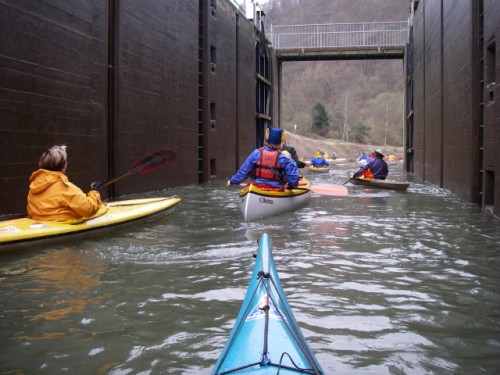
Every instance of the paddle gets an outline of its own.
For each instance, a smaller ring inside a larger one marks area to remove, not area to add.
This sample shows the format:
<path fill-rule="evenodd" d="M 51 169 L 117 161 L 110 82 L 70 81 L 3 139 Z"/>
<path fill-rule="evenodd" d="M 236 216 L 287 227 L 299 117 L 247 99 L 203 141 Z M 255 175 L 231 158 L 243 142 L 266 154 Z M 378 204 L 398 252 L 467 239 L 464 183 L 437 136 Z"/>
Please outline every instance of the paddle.
<path fill-rule="evenodd" d="M 342 183 L 342 185 L 344 185 L 350 181 L 351 179 L 350 177 L 349 179 Z"/>
<path fill-rule="evenodd" d="M 345 181 L 342 185 L 344 185 L 350 181 L 353 177 L 352 178 L 353 174 L 352 173 L 348 173 L 349 177 L 349 179 Z"/>
<path fill-rule="evenodd" d="M 332 196 L 347 196 L 348 194 L 348 190 L 345 186 L 337 185 L 315 185 L 308 188 L 302 187 L 296 187 L 293 189 L 302 190 L 307 190 L 319 195 Z"/>
<path fill-rule="evenodd" d="M 143 174 L 148 173 L 162 166 L 167 163 L 175 161 L 176 155 L 175 151 L 169 148 L 162 148 L 151 153 L 143 157 L 135 162 L 132 166 L 130 170 L 121 175 L 111 179 L 100 182 L 91 182 L 91 188 L 96 189 L 103 188 L 107 186 L 123 179 L 127 177 L 138 173 Z"/>

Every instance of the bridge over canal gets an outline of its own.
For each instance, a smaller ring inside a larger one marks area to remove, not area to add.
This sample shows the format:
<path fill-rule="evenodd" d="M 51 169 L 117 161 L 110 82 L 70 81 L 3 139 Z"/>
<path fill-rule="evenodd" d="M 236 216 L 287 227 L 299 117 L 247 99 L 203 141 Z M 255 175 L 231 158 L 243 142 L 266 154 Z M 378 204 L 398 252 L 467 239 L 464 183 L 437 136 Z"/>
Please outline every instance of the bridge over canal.
<path fill-rule="evenodd" d="M 338 23 L 271 26 L 266 38 L 270 41 L 276 57 L 277 63 L 276 69 L 277 77 L 276 84 L 278 94 L 275 98 L 277 104 L 274 108 L 272 116 L 265 115 L 272 83 L 258 76 L 257 102 L 258 112 L 265 113 L 257 115 L 259 120 L 281 123 L 282 95 L 282 63 L 289 61 L 349 60 L 384 59 L 396 59 L 405 60 L 405 50 L 409 40 L 409 21 L 404 21 L 392 22 Z M 413 118 L 409 117 L 405 126 L 405 146 L 413 148 Z M 411 155 L 407 155 L 405 162 L 407 170 L 412 170 L 413 159 Z"/>
<path fill-rule="evenodd" d="M 313 24 L 272 26 L 268 38 L 276 52 L 277 58 L 282 61 L 335 60 L 382 59 L 403 59 L 408 37 L 409 28 L 408 21 L 392 22 L 343 23 L 325 24 Z"/>
<path fill-rule="evenodd" d="M 347 60 L 384 59 L 397 59 L 404 60 L 406 47 L 409 39 L 409 25 L 408 21 L 394 22 L 340 23 L 272 26 L 266 36 L 270 42 L 275 54 L 277 62 L 276 72 L 277 76 L 277 105 L 271 118 L 263 116 L 264 120 L 273 120 L 277 123 L 281 123 L 282 94 L 282 63 L 289 61 Z M 266 102 L 267 95 L 259 95 L 263 91 L 271 90 L 271 82 L 259 82 L 260 86 L 265 86 L 265 90 L 257 90 L 257 99 L 258 107 L 266 108 Z M 413 135 L 411 131 L 405 131 L 405 142 L 407 147 L 413 147 Z M 407 127 L 412 127 L 412 118 L 407 120 Z M 406 161 L 408 167 L 412 161 L 410 156 Z"/>

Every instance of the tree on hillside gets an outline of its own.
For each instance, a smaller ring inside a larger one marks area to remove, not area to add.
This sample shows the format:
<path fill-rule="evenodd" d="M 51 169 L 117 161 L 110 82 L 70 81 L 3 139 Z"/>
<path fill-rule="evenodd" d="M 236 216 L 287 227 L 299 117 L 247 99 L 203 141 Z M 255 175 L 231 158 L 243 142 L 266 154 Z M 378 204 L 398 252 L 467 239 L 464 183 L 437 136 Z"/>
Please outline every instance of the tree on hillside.
<path fill-rule="evenodd" d="M 397 146 L 403 144 L 403 130 L 402 123 L 404 120 L 404 98 L 400 93 L 394 92 L 383 92 L 367 101 L 361 118 L 363 122 L 367 123 L 372 125 L 372 131 L 370 135 L 370 143 L 387 146 L 392 145 Z"/>
<path fill-rule="evenodd" d="M 319 135 L 324 136 L 328 133 L 330 124 L 329 116 L 323 104 L 317 103 L 314 107 L 311 114 L 312 120 L 312 126 L 311 131 Z"/>
<path fill-rule="evenodd" d="M 344 119 L 342 113 L 339 109 L 335 108 L 332 115 L 330 115 L 331 124 L 330 125 L 330 135 L 332 138 L 341 139 L 342 137 L 343 129 L 343 125 Z"/>
<path fill-rule="evenodd" d="M 285 124 L 298 124 L 297 133 L 307 135 L 311 128 L 311 109 L 317 103 L 322 103 L 329 112 L 330 127 L 328 133 L 323 137 L 331 137 L 349 141 L 351 129 L 361 122 L 371 126 L 370 143 L 375 142 L 380 145 L 398 145 L 403 142 L 404 110 L 404 89 L 405 79 L 402 61 L 396 60 L 361 60 L 331 61 L 301 61 L 287 62 L 283 64 L 281 93 L 282 97 L 281 118 Z M 405 21 L 408 17 L 408 0 L 268 0 L 264 6 L 268 19 L 272 20 L 272 26 L 363 22 Z"/>
<path fill-rule="evenodd" d="M 342 135 L 342 141 L 350 142 L 349 141 L 349 136 L 350 132 L 349 125 L 349 121 L 351 121 L 352 114 L 354 107 L 354 97 L 351 95 L 349 95 L 349 91 L 350 90 L 346 89 L 344 102 L 343 109 L 343 121 L 342 130 L 343 128 Z"/>
<path fill-rule="evenodd" d="M 371 131 L 371 127 L 365 123 L 361 122 L 359 122 L 356 126 L 349 131 L 349 136 L 350 134 L 351 139 L 359 143 L 366 143 L 367 138 L 369 135 Z"/>

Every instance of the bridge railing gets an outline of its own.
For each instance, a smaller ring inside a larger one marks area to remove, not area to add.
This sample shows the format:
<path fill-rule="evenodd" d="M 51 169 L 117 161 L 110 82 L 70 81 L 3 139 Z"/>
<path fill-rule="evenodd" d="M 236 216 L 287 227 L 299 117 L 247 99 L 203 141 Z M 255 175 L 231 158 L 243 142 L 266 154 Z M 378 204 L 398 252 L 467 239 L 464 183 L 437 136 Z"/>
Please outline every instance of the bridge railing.
<path fill-rule="evenodd" d="M 339 48 L 388 47 L 404 47 L 407 42 L 409 26 L 407 21 L 399 22 L 352 23 L 322 24 L 294 25 L 273 26 L 269 37 L 275 49 L 294 49 L 298 48 L 303 49 Z"/>

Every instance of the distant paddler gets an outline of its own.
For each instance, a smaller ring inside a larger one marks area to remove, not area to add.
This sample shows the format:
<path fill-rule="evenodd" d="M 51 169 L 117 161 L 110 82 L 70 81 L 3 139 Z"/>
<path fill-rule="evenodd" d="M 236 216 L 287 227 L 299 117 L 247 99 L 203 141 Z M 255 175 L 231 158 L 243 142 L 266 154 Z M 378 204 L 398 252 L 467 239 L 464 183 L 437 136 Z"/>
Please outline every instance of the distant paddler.
<path fill-rule="evenodd" d="M 388 174 L 388 165 L 383 159 L 385 156 L 381 149 L 377 149 L 373 152 L 374 158 L 369 160 L 365 165 L 360 167 L 351 177 L 352 178 L 377 179 L 385 180 Z"/>
<path fill-rule="evenodd" d="M 329 166 L 329 164 L 322 156 L 320 152 L 318 150 L 315 154 L 315 156 L 311 161 L 312 166 L 317 168 L 320 167 L 324 167 Z"/>
<path fill-rule="evenodd" d="M 397 157 L 395 155 L 391 154 L 387 157 L 387 159 L 389 162 L 393 162 L 397 161 Z"/>

